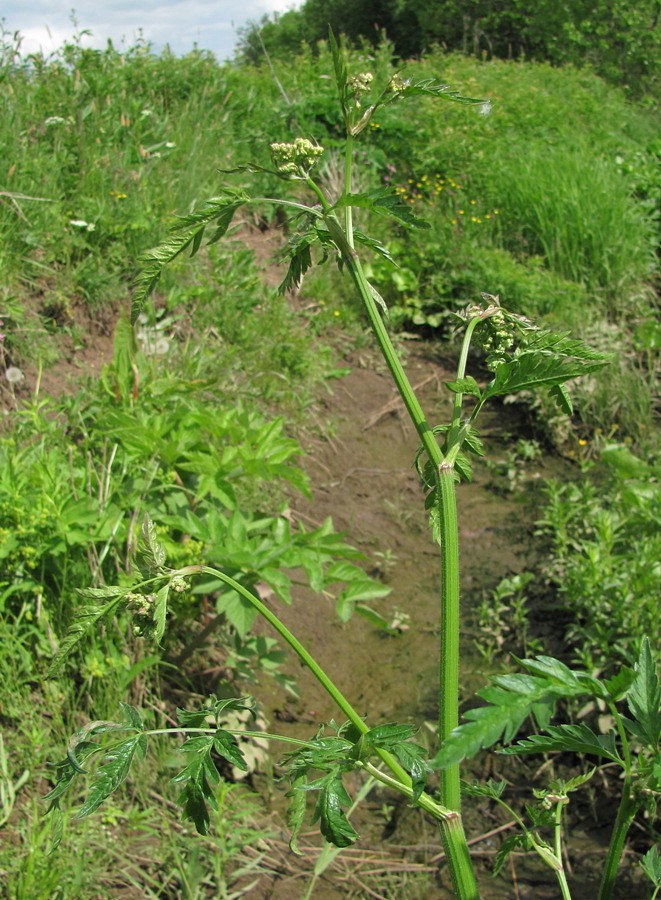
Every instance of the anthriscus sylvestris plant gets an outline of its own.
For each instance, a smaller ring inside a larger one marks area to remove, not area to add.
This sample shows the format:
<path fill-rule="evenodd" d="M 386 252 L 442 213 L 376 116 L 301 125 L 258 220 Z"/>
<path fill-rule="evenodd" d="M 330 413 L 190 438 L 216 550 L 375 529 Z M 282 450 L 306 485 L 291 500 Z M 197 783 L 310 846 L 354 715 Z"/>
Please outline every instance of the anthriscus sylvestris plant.
<path fill-rule="evenodd" d="M 610 898 L 626 834 L 635 813 L 650 799 L 659 781 L 660 688 L 648 642 L 643 644 L 635 671 L 624 667 L 616 677 L 604 682 L 545 656 L 519 661 L 523 673 L 496 677 L 478 695 L 482 703 L 458 723 L 459 571 L 456 483 L 471 478 L 471 458 L 485 453 L 478 431 L 479 414 L 489 400 L 532 388 L 547 390 L 567 415 L 572 407 L 565 384 L 605 364 L 606 359 L 566 333 L 550 332 L 507 310 L 498 298 L 485 293 L 463 313 L 464 334 L 455 379 L 445 385 L 453 398 L 449 422 L 429 424 L 390 340 L 385 303 L 364 275 L 361 252 L 390 257 L 387 247 L 353 227 L 354 208 L 390 218 L 405 228 L 427 227 L 389 187 L 361 193 L 353 191 L 354 144 L 380 107 L 424 96 L 485 107 L 483 100 L 466 98 L 431 79 L 413 82 L 396 75 L 379 88 L 370 72 L 350 74 L 332 34 L 330 40 L 346 138 L 343 187 L 339 196 L 326 196 L 314 173 L 324 148 L 306 138 L 271 143 L 272 170 L 249 164 L 232 171 L 264 171 L 308 189 L 310 200 L 256 197 L 228 187 L 197 211 L 179 219 L 170 238 L 144 256 L 131 314 L 135 322 L 166 265 L 188 248 L 193 256 L 203 243 L 221 240 L 240 207 L 269 203 L 291 214 L 286 273 L 279 289 L 284 292 L 296 287 L 313 263 L 313 252 L 336 261 L 352 282 L 420 442 L 416 458 L 441 564 L 438 749 L 432 759 L 413 739 L 416 729 L 409 724 L 371 723 L 355 709 L 314 657 L 256 594 L 225 573 L 200 564 L 170 570 L 148 515 L 142 527 L 136 582 L 132 586 L 92 589 L 68 639 L 64 640 L 52 668 L 57 671 L 84 627 L 124 609 L 132 613 L 139 630 L 160 640 L 167 623 L 168 596 L 202 574 L 226 584 L 267 621 L 334 700 L 342 717 L 305 741 L 259 732 L 259 737 L 291 744 L 283 765 L 290 782 L 292 851 L 305 816 L 307 794 L 315 795 L 313 816 L 326 840 L 342 849 L 358 839 L 345 811 L 351 803 L 343 782 L 344 774 L 359 769 L 426 811 L 438 824 L 456 896 L 464 900 L 478 896 L 461 814 L 460 762 L 482 749 L 514 739 L 527 716 L 535 719 L 538 733 L 501 752 L 521 753 L 567 751 L 585 754 L 622 770 L 622 791 L 599 897 Z M 91 768 L 89 792 L 76 817 L 90 815 L 126 778 L 133 759 L 145 757 L 149 736 L 166 733 L 184 737 L 185 768 L 171 780 L 180 787 L 181 814 L 206 834 L 219 776 L 214 754 L 243 770 L 247 764 L 227 719 L 231 711 L 252 709 L 248 698 L 210 699 L 200 710 L 178 710 L 179 727 L 147 730 L 137 709 L 124 704 L 122 722 L 92 722 L 73 736 L 49 797 L 52 814 L 57 817 L 59 798 L 100 753 L 100 763 Z M 498 869 L 514 847 L 533 851 L 555 872 L 563 898 L 570 897 L 561 844 L 562 818 L 569 796 L 590 775 L 567 782 L 553 782 L 528 809 L 528 822 L 512 810 L 521 830 L 505 842 L 496 862 Z M 614 724 L 607 734 L 596 734 L 586 725 L 551 725 L 552 714 L 559 699 L 579 697 L 606 705 Z M 471 344 L 481 346 L 492 378 L 483 386 L 466 371 Z M 465 789 L 503 804 L 504 783 L 490 783 Z M 439 791 L 427 789 L 427 775 L 439 771 Z"/>

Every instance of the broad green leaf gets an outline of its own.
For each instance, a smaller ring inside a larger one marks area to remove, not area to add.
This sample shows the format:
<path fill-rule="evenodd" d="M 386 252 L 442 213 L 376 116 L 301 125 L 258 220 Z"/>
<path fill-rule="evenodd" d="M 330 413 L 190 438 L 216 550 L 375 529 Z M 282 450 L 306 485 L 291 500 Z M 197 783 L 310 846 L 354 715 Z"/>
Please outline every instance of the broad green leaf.
<path fill-rule="evenodd" d="M 144 730 L 144 726 L 138 710 L 134 707 L 121 701 L 120 701 L 119 705 L 126 721 L 131 727 L 140 731 Z"/>
<path fill-rule="evenodd" d="M 76 748 L 76 758 L 78 766 L 73 765 L 69 756 L 51 766 L 55 771 L 55 778 L 56 782 L 52 789 L 45 795 L 44 800 L 50 801 L 49 810 L 54 807 L 56 802 L 66 791 L 74 778 L 78 775 L 81 768 L 81 764 L 94 753 L 99 751 L 99 747 L 97 743 L 93 742 L 80 742 Z"/>
<path fill-rule="evenodd" d="M 390 749 L 411 777 L 413 792 L 412 801 L 417 801 L 425 787 L 427 776 L 432 770 L 426 758 L 427 752 L 424 748 L 409 741 L 401 741 L 391 745 Z"/>
<path fill-rule="evenodd" d="M 63 835 L 64 818 L 60 809 L 58 801 L 54 801 L 49 808 L 48 812 L 50 821 L 48 856 L 53 855 L 60 845 Z"/>
<path fill-rule="evenodd" d="M 106 749 L 101 764 L 94 773 L 86 800 L 73 818 L 81 819 L 87 816 L 97 809 L 104 800 L 109 796 L 123 783 L 126 778 L 135 755 L 144 756 L 146 749 L 147 737 L 143 734 L 138 734 L 115 744 Z"/>
<path fill-rule="evenodd" d="M 209 701 L 202 708 L 195 710 L 188 710 L 177 708 L 176 713 L 178 722 L 184 726 L 192 728 L 204 727 L 210 717 L 218 724 L 226 710 L 244 711 L 248 710 L 254 715 L 253 706 L 243 698 L 233 698 L 217 699 L 212 696 Z"/>
<path fill-rule="evenodd" d="M 344 787 L 341 777 L 338 773 L 331 772 L 318 782 L 320 793 L 315 806 L 312 823 L 319 821 L 321 834 L 331 843 L 338 847 L 348 847 L 357 840 L 358 836 L 343 812 L 342 806 L 351 806 L 351 800 Z M 308 785 L 308 789 L 312 786 Z"/>
<path fill-rule="evenodd" d="M 305 274 L 312 266 L 311 245 L 317 241 L 317 232 L 312 229 L 304 233 L 296 235 L 290 240 L 285 256 L 289 258 L 289 266 L 284 278 L 277 290 L 282 294 L 298 289 Z"/>
<path fill-rule="evenodd" d="M 503 780 L 497 782 L 490 778 L 486 783 L 478 784 L 472 784 L 462 781 L 461 788 L 462 793 L 468 796 L 481 797 L 487 797 L 496 800 L 501 797 L 507 783 Z"/>
<path fill-rule="evenodd" d="M 610 698 L 615 701 L 622 699 L 628 692 L 636 676 L 634 670 L 627 666 L 623 665 L 617 673 L 612 677 L 604 681 L 604 685 Z"/>
<path fill-rule="evenodd" d="M 363 735 L 363 740 L 373 746 L 385 749 L 390 749 L 393 745 L 407 740 L 413 736 L 418 730 L 417 726 L 406 724 L 391 723 L 375 726 Z"/>
<path fill-rule="evenodd" d="M 525 352 L 542 352 L 551 353 L 561 356 L 584 360 L 600 361 L 604 363 L 609 361 L 609 357 L 601 352 L 594 350 L 581 340 L 569 338 L 570 332 L 555 332 L 540 330 L 528 332 L 525 347 Z"/>
<path fill-rule="evenodd" d="M 649 639 L 644 637 L 635 670 L 636 674 L 627 697 L 627 702 L 634 721 L 627 723 L 630 730 L 653 751 L 657 751 L 661 734 L 661 687 L 652 654 Z"/>
<path fill-rule="evenodd" d="M 519 833 L 506 836 L 497 851 L 494 860 L 492 874 L 495 877 L 499 873 L 511 852 L 516 849 L 522 849 L 526 851 L 533 849 L 530 839 L 524 834 Z"/>
<path fill-rule="evenodd" d="M 354 241 L 368 247 L 382 257 L 396 266 L 395 261 L 386 247 L 376 239 L 371 238 L 359 230 L 354 230 L 353 234 L 354 238 Z"/>
<path fill-rule="evenodd" d="M 520 666 L 531 674 L 548 678 L 572 691 L 581 690 L 581 683 L 574 672 L 562 662 L 552 657 L 541 655 L 531 659 L 520 659 L 513 657 Z M 505 679 L 509 676 L 497 676 L 493 679 L 495 683 L 501 683 L 500 678 Z"/>
<path fill-rule="evenodd" d="M 433 768 L 441 769 L 460 762 L 465 758 L 474 756 L 481 749 L 490 747 L 501 740 L 507 742 L 513 739 L 526 717 L 543 703 L 553 705 L 559 697 L 578 695 L 586 692 L 580 681 L 571 686 L 550 678 L 516 674 L 494 677 L 490 685 L 476 693 L 487 705 L 468 710 L 464 715 L 465 721 L 458 726 L 444 742 L 432 762 Z"/>
<path fill-rule="evenodd" d="M 567 794 L 577 789 L 591 779 L 596 771 L 596 767 L 586 772 L 576 776 L 564 782 L 563 783 L 563 792 Z"/>
<path fill-rule="evenodd" d="M 617 763 L 623 763 L 616 749 L 614 734 L 596 735 L 587 725 L 561 725 L 559 726 L 548 726 L 545 734 L 532 735 L 528 738 L 497 752 L 507 755 L 512 755 L 522 753 L 537 753 L 569 751 L 578 753 L 589 754 L 608 759 Z"/>
<path fill-rule="evenodd" d="M 129 589 L 112 587 L 100 589 L 86 589 L 82 594 L 88 596 L 92 590 L 99 591 L 96 596 L 100 599 L 106 599 L 106 602 L 100 605 L 94 605 L 90 604 L 79 607 L 74 614 L 74 619 L 47 671 L 46 677 L 51 678 L 59 674 L 66 660 L 78 645 L 88 634 L 99 621 L 115 613 L 124 602 Z"/>
<path fill-rule="evenodd" d="M 361 603 L 351 604 L 355 613 L 359 615 L 373 627 L 393 635 L 399 633 L 397 630 L 392 628 L 388 620 L 369 607 Z"/>

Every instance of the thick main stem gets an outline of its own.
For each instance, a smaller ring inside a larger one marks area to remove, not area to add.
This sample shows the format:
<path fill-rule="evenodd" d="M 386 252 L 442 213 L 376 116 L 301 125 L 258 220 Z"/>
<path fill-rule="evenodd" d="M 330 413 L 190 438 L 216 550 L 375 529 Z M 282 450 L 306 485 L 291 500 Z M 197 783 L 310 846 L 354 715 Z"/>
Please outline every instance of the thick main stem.
<path fill-rule="evenodd" d="M 439 719 L 438 732 L 441 745 L 458 725 L 459 655 L 459 569 L 458 530 L 454 470 L 451 465 L 442 462 L 438 471 L 438 499 L 441 540 L 441 601 Z M 443 769 L 440 774 L 440 789 L 441 803 L 454 810 L 460 810 L 460 791 L 459 768 L 458 764 Z"/>
<path fill-rule="evenodd" d="M 458 723 L 458 656 L 459 634 L 458 537 L 453 464 L 446 462 L 392 344 L 357 256 L 337 222 L 329 215 L 326 220 L 331 236 L 338 246 L 364 305 L 379 346 L 403 402 L 420 438 L 423 447 L 436 471 L 441 516 L 442 572 L 441 615 L 441 670 L 439 726 L 439 738 L 442 742 Z M 462 900 L 473 900 L 479 896 L 474 877 L 460 813 L 460 790 L 458 765 L 441 774 L 442 805 L 457 814 L 440 820 L 441 836 L 456 896 Z"/>

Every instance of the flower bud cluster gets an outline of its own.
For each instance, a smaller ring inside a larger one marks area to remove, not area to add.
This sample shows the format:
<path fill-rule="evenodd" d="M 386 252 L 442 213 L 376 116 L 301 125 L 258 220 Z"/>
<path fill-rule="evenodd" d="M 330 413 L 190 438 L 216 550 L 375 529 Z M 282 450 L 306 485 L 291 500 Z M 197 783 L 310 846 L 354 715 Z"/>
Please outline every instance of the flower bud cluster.
<path fill-rule="evenodd" d="M 133 592 L 127 593 L 127 608 L 133 612 L 139 617 L 151 617 L 156 598 L 156 594 L 140 594 Z"/>
<path fill-rule="evenodd" d="M 390 79 L 386 89 L 388 93 L 398 94 L 405 90 L 411 82 L 405 80 L 396 72 Z"/>
<path fill-rule="evenodd" d="M 322 147 L 305 138 L 296 138 L 294 142 L 277 142 L 271 143 L 270 147 L 274 164 L 279 173 L 305 176 L 318 160 L 323 153 Z"/>
<path fill-rule="evenodd" d="M 506 353 L 512 346 L 514 342 L 514 330 L 511 322 L 507 320 L 503 312 L 499 311 L 488 317 L 484 325 L 478 328 L 475 339 L 477 344 L 482 347 L 487 356 L 486 362 L 487 368 L 492 371 L 505 360 Z"/>
<path fill-rule="evenodd" d="M 353 94 L 356 106 L 360 106 L 360 97 L 369 91 L 373 79 L 373 75 L 370 71 L 369 72 L 361 73 L 349 77 L 347 83 L 349 89 Z"/>
<path fill-rule="evenodd" d="M 189 590 L 189 585 L 186 579 L 183 576 L 177 575 L 173 576 L 170 582 L 170 587 L 173 592 L 180 594 L 184 593 Z"/>

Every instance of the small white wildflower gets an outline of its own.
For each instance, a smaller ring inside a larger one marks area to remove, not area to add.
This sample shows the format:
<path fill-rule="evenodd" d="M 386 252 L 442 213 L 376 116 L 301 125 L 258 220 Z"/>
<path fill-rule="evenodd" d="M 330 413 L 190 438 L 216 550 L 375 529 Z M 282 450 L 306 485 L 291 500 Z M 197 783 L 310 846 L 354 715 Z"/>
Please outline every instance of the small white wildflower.
<path fill-rule="evenodd" d="M 25 377 L 23 372 L 19 368 L 14 366 L 11 366 L 6 369 L 5 376 L 10 385 L 14 385 L 19 383 L 24 380 Z"/>
<path fill-rule="evenodd" d="M 478 111 L 480 115 L 485 116 L 490 115 L 492 107 L 491 101 L 484 101 L 480 106 Z"/>
<path fill-rule="evenodd" d="M 80 219 L 73 219 L 68 221 L 72 226 L 79 228 L 84 229 L 90 232 L 95 230 L 95 223 L 88 223 L 87 221 Z"/>
<path fill-rule="evenodd" d="M 62 124 L 66 124 L 66 120 L 60 116 L 52 116 L 44 119 L 44 125 L 47 127 Z"/>

